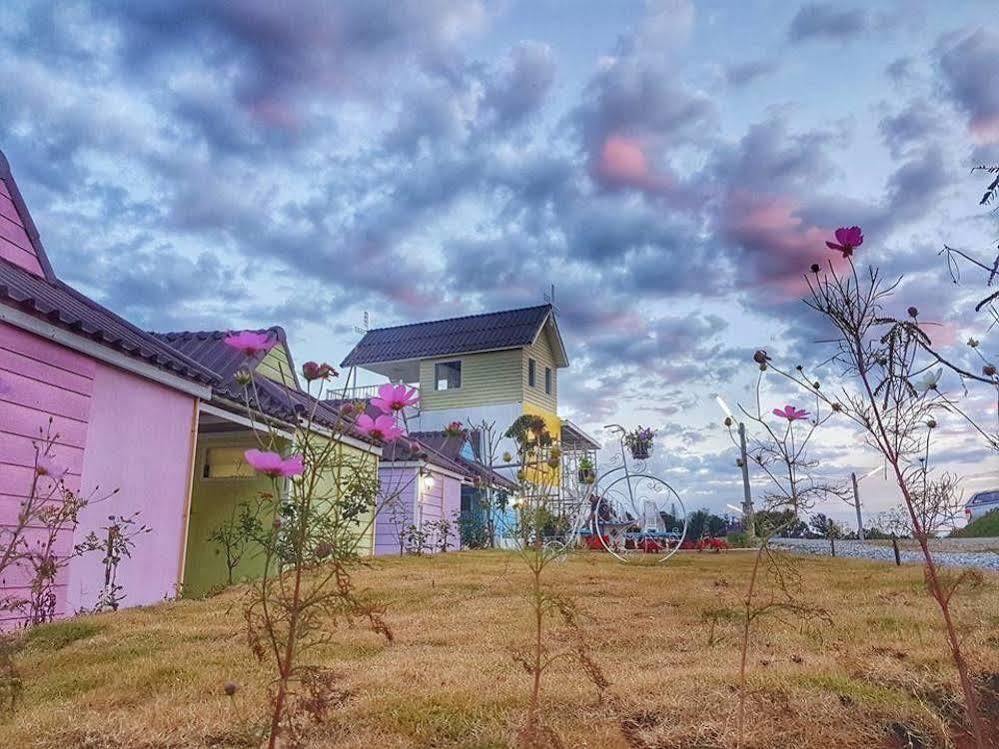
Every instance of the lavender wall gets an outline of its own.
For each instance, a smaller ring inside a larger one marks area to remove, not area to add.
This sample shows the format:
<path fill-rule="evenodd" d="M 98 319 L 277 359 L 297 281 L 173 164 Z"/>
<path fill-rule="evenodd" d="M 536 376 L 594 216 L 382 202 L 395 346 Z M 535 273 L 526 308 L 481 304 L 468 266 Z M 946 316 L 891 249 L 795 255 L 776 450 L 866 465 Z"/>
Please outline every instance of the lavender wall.
<path fill-rule="evenodd" d="M 375 555 L 400 554 L 399 535 L 407 526 L 421 521 L 428 532 L 432 524 L 443 517 L 454 523 L 460 511 L 460 481 L 438 471 L 432 466 L 428 466 L 434 480 L 432 486 L 428 487 L 422 484 L 416 468 L 397 468 L 382 464 L 379 472 L 384 498 L 380 499 L 375 531 Z M 448 549 L 458 549 L 460 536 L 456 525 L 449 534 Z M 432 535 L 428 540 L 436 549 L 440 540 Z"/>
<path fill-rule="evenodd" d="M 106 524 L 109 515 L 130 515 L 137 510 L 141 512 L 138 521 L 150 527 L 153 531 L 138 538 L 130 559 L 124 559 L 119 568 L 118 583 L 124 587 L 126 606 L 144 605 L 175 596 L 181 575 L 196 423 L 196 399 L 189 396 L 98 362 L 93 384 L 93 394 L 81 482 L 83 492 L 119 490 L 113 497 L 85 508 L 76 536 L 81 539 L 91 530 Z M 75 561 L 70 570 L 68 603 L 71 610 L 92 606 L 103 584 L 101 554 L 90 554 Z"/>
<path fill-rule="evenodd" d="M 379 468 L 379 476 L 381 487 L 375 526 L 375 555 L 400 554 L 399 534 L 405 526 L 413 522 L 414 497 L 416 489 L 415 480 L 417 468 L 394 468 L 383 463 Z"/>

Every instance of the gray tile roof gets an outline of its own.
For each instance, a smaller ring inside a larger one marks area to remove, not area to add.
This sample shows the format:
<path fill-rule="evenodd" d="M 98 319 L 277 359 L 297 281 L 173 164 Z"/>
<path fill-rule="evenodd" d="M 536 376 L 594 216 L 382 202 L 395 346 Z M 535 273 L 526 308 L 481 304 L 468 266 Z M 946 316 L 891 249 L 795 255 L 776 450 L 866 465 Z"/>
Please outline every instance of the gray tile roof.
<path fill-rule="evenodd" d="M 520 348 L 531 344 L 552 310 L 551 304 L 370 330 L 342 362 L 342 366 L 350 366 L 442 356 L 480 351 Z"/>
<path fill-rule="evenodd" d="M 203 384 L 213 384 L 217 379 L 211 371 L 110 311 L 59 280 L 50 281 L 0 258 L 0 302 L 55 326 L 176 375 Z"/>
<path fill-rule="evenodd" d="M 266 355 L 260 354 L 250 358 L 224 342 L 230 331 L 182 331 L 184 332 L 152 333 L 157 339 L 198 362 L 216 374 L 219 379 L 214 388 L 215 396 L 225 402 L 222 406 L 241 411 L 245 408 L 246 396 L 243 386 L 236 382 L 235 375 L 241 369 L 255 369 Z M 292 384 L 295 375 L 291 372 L 287 386 L 262 376 L 255 378 L 255 387 L 251 389 L 251 405 L 266 415 L 287 423 L 296 423 L 305 416 L 311 413 L 316 424 L 345 433 L 353 438 L 374 444 L 372 440 L 356 430 L 352 420 L 345 417 L 327 402 L 321 401 Z M 285 331 L 279 326 L 253 331 L 273 334 L 282 346 L 287 346 Z"/>

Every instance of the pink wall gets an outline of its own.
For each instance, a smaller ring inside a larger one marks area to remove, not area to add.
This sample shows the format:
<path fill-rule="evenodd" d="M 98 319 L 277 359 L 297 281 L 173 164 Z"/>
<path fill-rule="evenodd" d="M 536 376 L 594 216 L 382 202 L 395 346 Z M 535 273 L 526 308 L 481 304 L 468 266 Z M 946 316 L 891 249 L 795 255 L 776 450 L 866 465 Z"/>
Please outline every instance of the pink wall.
<path fill-rule="evenodd" d="M 76 491 L 80 487 L 96 364 L 92 359 L 0 322 L 0 375 L 10 386 L 11 392 L 0 396 L 0 526 L 9 526 L 16 521 L 20 504 L 28 495 L 32 481 L 35 453 L 32 443 L 52 418 L 54 431 L 60 435 L 54 450 L 55 462 L 70 469 L 65 479 L 67 487 Z M 26 591 L 30 576 L 26 570 L 8 570 L 0 585 L 8 595 L 20 595 Z M 67 575 L 65 571 L 56 584 L 57 614 L 65 614 Z M 59 541 L 57 552 L 66 553 L 73 547 L 72 538 L 67 535 Z M 30 544 L 40 538 L 41 530 L 34 527 L 27 535 Z M 8 614 L 0 614 L 0 621 L 13 618 Z"/>
<path fill-rule="evenodd" d="M 418 486 L 417 468 L 397 468 L 382 466 L 379 471 L 383 494 L 390 496 L 380 501 L 375 530 L 375 555 L 399 554 L 399 534 L 406 526 L 420 520 L 429 531 L 429 525 L 444 517 L 454 523 L 460 510 L 460 481 L 435 470 L 433 466 L 428 466 L 435 481 L 430 488 Z M 457 549 L 460 536 L 456 526 L 449 535 L 449 549 Z M 400 510 L 393 516 L 392 503 Z M 429 541 L 436 546 L 437 541 L 432 537 Z"/>
<path fill-rule="evenodd" d="M 90 531 L 105 525 L 110 514 L 127 516 L 139 509 L 137 521 L 150 527 L 153 531 L 138 538 L 130 559 L 124 559 L 119 566 L 118 583 L 124 587 L 126 606 L 150 604 L 176 595 L 185 543 L 187 501 L 191 477 L 192 440 L 195 427 L 195 399 L 189 396 L 98 362 L 94 383 L 91 414 L 82 474 L 83 492 L 119 490 L 113 497 L 86 507 L 76 534 L 80 540 Z M 104 584 L 101 554 L 87 554 L 71 564 L 68 597 L 69 608 L 91 607 Z"/>
<path fill-rule="evenodd" d="M 0 396 L 0 527 L 16 522 L 19 506 L 30 490 L 34 461 L 32 442 L 52 417 L 54 431 L 60 435 L 54 449 L 55 462 L 68 468 L 66 487 L 88 496 L 99 486 L 105 491 L 119 489 L 115 497 L 86 507 L 74 538 L 67 534 L 59 540 L 57 551 L 65 554 L 91 530 L 102 526 L 110 514 L 128 515 L 140 509 L 140 520 L 154 530 L 139 539 L 132 558 L 121 562 L 119 581 L 126 589 L 125 605 L 141 605 L 173 595 L 180 568 L 190 474 L 191 442 L 196 399 L 91 359 L 45 339 L 0 322 L 0 375 L 12 388 L 8 394 Z M 72 614 L 82 606 L 91 606 L 103 582 L 100 554 L 93 553 L 74 561 L 57 581 L 57 616 Z M 26 570 L 8 570 L 0 586 L 7 595 L 24 592 L 31 577 Z M 30 543 L 39 538 L 42 529 L 32 529 L 27 536 Z"/>
<path fill-rule="evenodd" d="M 21 219 L 14 206 L 10 192 L 4 180 L 0 179 L 0 256 L 25 269 L 37 275 L 42 276 L 43 272 L 33 247 L 28 237 Z"/>

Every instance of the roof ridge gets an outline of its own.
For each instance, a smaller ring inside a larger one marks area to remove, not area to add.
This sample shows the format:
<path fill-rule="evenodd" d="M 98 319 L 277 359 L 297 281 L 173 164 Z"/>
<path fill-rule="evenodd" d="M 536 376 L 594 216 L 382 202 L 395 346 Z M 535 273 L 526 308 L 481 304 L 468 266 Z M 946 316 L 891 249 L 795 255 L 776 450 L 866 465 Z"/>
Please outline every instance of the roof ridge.
<path fill-rule="evenodd" d="M 186 331 L 146 331 L 153 335 L 163 339 L 174 339 L 184 337 L 203 337 L 220 338 L 235 332 L 241 332 L 246 331 L 258 333 L 277 331 L 281 333 L 286 333 L 281 325 L 274 325 L 266 328 L 239 328 L 208 330 Z"/>
<path fill-rule="evenodd" d="M 396 330 L 406 328 L 445 322 L 470 319 L 508 313 L 513 313 L 545 308 L 551 309 L 552 305 L 549 303 L 538 305 L 533 305 L 524 307 L 498 310 L 454 317 L 442 318 L 398 325 L 372 328 L 367 331 L 368 333 L 377 331 L 390 330 Z"/>

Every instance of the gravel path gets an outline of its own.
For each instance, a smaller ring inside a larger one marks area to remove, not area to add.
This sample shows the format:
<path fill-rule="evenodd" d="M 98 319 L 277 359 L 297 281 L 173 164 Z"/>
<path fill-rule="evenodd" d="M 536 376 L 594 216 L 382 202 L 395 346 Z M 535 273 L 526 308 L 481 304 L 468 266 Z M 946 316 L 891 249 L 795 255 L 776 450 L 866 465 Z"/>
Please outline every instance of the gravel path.
<path fill-rule="evenodd" d="M 944 539 L 933 543 L 934 558 L 942 565 L 965 567 L 975 567 L 988 570 L 999 571 L 999 552 L 988 549 L 999 549 L 999 539 Z M 836 540 L 836 556 L 879 560 L 894 564 L 894 554 L 890 543 Z M 825 540 L 779 538 L 771 541 L 772 546 L 788 549 L 798 553 L 830 556 L 830 543 Z M 908 563 L 922 563 L 922 553 L 917 549 L 903 548 L 899 549 L 902 561 Z"/>

